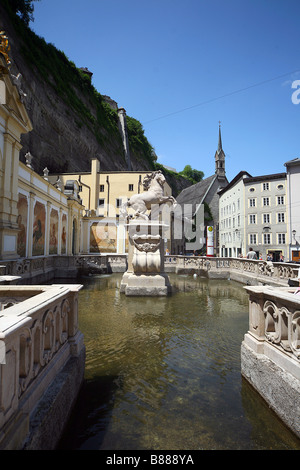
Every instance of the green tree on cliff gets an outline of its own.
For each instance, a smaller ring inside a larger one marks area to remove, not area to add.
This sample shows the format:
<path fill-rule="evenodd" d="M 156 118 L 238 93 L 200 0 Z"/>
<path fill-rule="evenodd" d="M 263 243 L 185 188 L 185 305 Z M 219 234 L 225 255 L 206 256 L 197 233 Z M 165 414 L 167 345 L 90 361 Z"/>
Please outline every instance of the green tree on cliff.
<path fill-rule="evenodd" d="M 186 165 L 182 171 L 178 173 L 180 174 L 180 175 L 185 177 L 191 181 L 194 184 L 202 180 L 204 176 L 204 174 L 202 171 L 194 169 L 189 165 Z"/>
<path fill-rule="evenodd" d="M 34 9 L 33 1 L 40 1 L 38 0 L 1 0 L 1 3 L 10 10 L 14 13 L 18 15 L 24 22 L 27 25 L 29 25 L 29 21 L 34 21 L 33 15 Z"/>

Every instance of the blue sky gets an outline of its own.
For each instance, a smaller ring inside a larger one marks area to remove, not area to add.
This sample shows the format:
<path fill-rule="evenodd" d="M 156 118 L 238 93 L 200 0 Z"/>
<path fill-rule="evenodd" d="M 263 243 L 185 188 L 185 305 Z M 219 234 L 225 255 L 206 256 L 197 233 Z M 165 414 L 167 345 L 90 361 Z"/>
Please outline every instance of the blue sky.
<path fill-rule="evenodd" d="M 239 171 L 244 170 L 255 176 L 285 171 L 284 163 L 290 159 L 300 157 L 299 142 L 300 104 L 292 103 L 292 83 L 300 78 L 300 0 L 84 0 L 41 0 L 34 3 L 34 21 L 29 25 L 35 32 L 64 52 L 77 67 L 88 67 L 93 73 L 92 83 L 101 94 L 109 96 L 126 109 L 127 115 L 138 119 L 142 124 L 147 138 L 154 148 L 159 162 L 180 171 L 188 164 L 208 176 L 214 173 L 214 157 L 218 141 L 218 122 L 221 121 L 223 148 L 226 155 L 226 175 L 230 181 Z"/>

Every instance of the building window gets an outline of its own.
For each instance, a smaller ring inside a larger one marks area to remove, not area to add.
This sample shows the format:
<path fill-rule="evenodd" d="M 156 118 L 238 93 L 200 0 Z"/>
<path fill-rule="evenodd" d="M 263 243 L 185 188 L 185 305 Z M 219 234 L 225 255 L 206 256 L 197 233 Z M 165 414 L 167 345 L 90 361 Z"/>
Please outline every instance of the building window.
<path fill-rule="evenodd" d="M 278 223 L 283 222 L 285 222 L 285 214 L 283 213 L 279 213 L 277 214 L 278 218 Z"/>
<path fill-rule="evenodd" d="M 263 236 L 263 240 L 264 244 L 270 244 L 271 242 L 271 235 L 269 234 L 264 234 Z"/>
<path fill-rule="evenodd" d="M 122 198 L 116 198 L 116 208 L 117 208 L 121 207 L 122 203 Z"/>
<path fill-rule="evenodd" d="M 265 190 L 269 190 L 269 183 L 263 183 L 263 188 L 264 192 Z"/>
<path fill-rule="evenodd" d="M 250 246 L 251 244 L 256 245 L 257 243 L 257 235 L 255 234 L 250 234 L 249 238 Z"/>
<path fill-rule="evenodd" d="M 128 190 L 131 191 L 135 190 L 134 189 L 134 185 L 133 184 L 129 184 L 128 186 Z"/>
<path fill-rule="evenodd" d="M 104 208 L 105 203 L 105 199 L 101 199 L 103 198 L 99 199 L 98 204 L 99 208 Z"/>
<path fill-rule="evenodd" d="M 283 205 L 284 203 L 284 196 L 277 196 L 277 204 L 279 205 Z"/>
<path fill-rule="evenodd" d="M 283 184 L 279 184 L 277 187 L 277 189 L 282 190 L 284 188 Z"/>
<path fill-rule="evenodd" d="M 104 192 L 104 184 L 100 184 L 100 192 Z"/>
<path fill-rule="evenodd" d="M 255 224 L 256 222 L 256 214 L 250 214 L 249 217 L 249 223 L 251 224 Z"/>
<path fill-rule="evenodd" d="M 270 223 L 270 214 L 263 214 L 263 221 L 264 225 L 266 223 Z"/>
<path fill-rule="evenodd" d="M 270 198 L 268 197 L 264 197 L 263 200 L 263 206 L 269 206 L 270 204 Z"/>
<path fill-rule="evenodd" d="M 249 201 L 249 207 L 255 207 L 256 205 L 256 199 L 254 198 L 250 198 Z"/>
<path fill-rule="evenodd" d="M 282 233 L 284 234 L 278 234 L 278 244 L 285 244 L 286 242 L 286 234 Z"/>
<path fill-rule="evenodd" d="M 255 190 L 254 186 L 253 188 L 252 186 L 249 190 L 250 192 L 254 192 Z"/>

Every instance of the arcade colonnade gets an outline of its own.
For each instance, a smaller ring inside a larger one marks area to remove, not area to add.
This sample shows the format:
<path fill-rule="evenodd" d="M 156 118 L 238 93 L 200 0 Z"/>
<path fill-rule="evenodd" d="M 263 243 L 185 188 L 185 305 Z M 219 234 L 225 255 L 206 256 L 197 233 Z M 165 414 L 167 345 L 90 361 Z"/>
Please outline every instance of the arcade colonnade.
<path fill-rule="evenodd" d="M 56 255 L 66 255 L 77 254 L 79 251 L 82 206 L 79 201 L 73 198 L 69 198 L 60 191 L 55 188 L 32 170 L 20 162 L 19 164 L 18 185 L 18 200 L 17 205 L 18 213 L 17 218 L 18 224 L 17 247 L 17 255 L 21 257 Z"/>

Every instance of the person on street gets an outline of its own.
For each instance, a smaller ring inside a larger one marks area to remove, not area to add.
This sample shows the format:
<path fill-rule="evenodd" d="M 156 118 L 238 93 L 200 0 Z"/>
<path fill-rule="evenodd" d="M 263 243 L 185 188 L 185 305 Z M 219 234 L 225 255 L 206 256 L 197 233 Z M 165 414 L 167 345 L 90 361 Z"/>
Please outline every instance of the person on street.
<path fill-rule="evenodd" d="M 254 249 L 250 247 L 249 250 L 249 252 L 247 254 L 247 258 L 250 259 L 257 259 L 257 255 L 256 254 L 253 250 Z"/>

